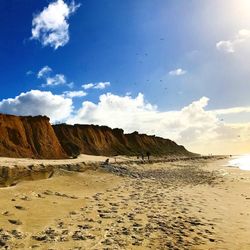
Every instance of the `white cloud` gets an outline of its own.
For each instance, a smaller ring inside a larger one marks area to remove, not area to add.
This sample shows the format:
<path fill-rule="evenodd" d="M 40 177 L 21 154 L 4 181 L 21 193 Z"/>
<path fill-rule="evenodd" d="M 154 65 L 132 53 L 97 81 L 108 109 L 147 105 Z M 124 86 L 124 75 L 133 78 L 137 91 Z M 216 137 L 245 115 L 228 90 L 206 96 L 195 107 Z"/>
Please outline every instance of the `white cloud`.
<path fill-rule="evenodd" d="M 83 91 L 65 91 L 63 94 L 63 96 L 70 98 L 81 97 L 83 97 L 87 95 L 87 93 Z"/>
<path fill-rule="evenodd" d="M 243 39 L 250 38 L 250 30 L 246 29 L 242 29 L 238 31 L 238 39 Z"/>
<path fill-rule="evenodd" d="M 54 74 L 53 76 L 53 71 L 49 66 L 45 66 L 37 73 L 37 77 L 38 79 L 42 79 L 46 82 L 42 84 L 42 87 L 49 87 L 61 85 L 66 85 L 71 88 L 72 88 L 74 84 L 73 82 L 69 83 L 68 84 L 65 75 L 61 74 Z"/>
<path fill-rule="evenodd" d="M 113 128 L 117 127 L 122 128 L 128 133 L 132 132 L 136 130 L 142 133 L 153 134 L 174 140 L 186 146 L 191 150 L 198 152 L 212 152 L 223 153 L 229 153 L 243 150 L 240 147 L 245 134 L 249 132 L 248 139 L 250 134 L 250 125 L 244 124 L 237 126 L 234 124 L 224 124 L 217 115 L 216 110 L 210 111 L 205 110 L 209 100 L 207 97 L 203 97 L 197 101 L 192 102 L 191 104 L 178 111 L 160 112 L 157 107 L 145 101 L 143 94 L 139 94 L 134 98 L 127 95 L 123 96 L 119 96 L 109 93 L 101 95 L 97 104 L 88 101 L 82 102 L 82 107 L 67 120 L 68 123 L 85 123 L 102 125 L 106 125 Z M 238 134 L 243 135 L 240 143 Z M 234 144 L 238 145 L 238 149 L 234 149 Z"/>
<path fill-rule="evenodd" d="M 235 108 L 219 109 L 214 111 L 215 114 L 222 115 L 231 114 L 246 113 L 250 113 L 250 107 L 233 107 Z"/>
<path fill-rule="evenodd" d="M 56 49 L 68 43 L 69 39 L 69 27 L 68 20 L 71 14 L 73 14 L 80 6 L 80 4 L 76 4 L 73 0 L 69 5 L 62 0 L 58 0 L 54 1 L 44 8 L 43 11 L 35 15 L 34 16 L 32 22 L 32 35 L 31 39 L 35 39 L 40 41 L 43 46 L 50 46 Z"/>
<path fill-rule="evenodd" d="M 0 102 L 0 112 L 5 113 L 19 115 L 33 115 L 31 116 L 40 115 L 45 115 L 51 118 L 52 122 L 65 120 L 71 113 L 73 108 L 71 99 L 63 97 L 59 95 L 55 95 L 50 92 L 46 91 L 32 90 L 28 92 L 22 93 L 14 98 L 4 99 Z"/>
<path fill-rule="evenodd" d="M 233 53 L 235 52 L 234 48 L 234 44 L 230 41 L 220 41 L 216 43 L 216 48 L 221 51 L 223 51 L 227 53 Z"/>
<path fill-rule="evenodd" d="M 223 40 L 216 43 L 216 46 L 217 50 L 227 53 L 234 53 L 236 49 L 236 48 L 239 44 L 243 43 L 249 39 L 250 37 L 250 30 L 246 29 L 242 29 L 238 31 L 238 32 L 235 36 L 235 37 L 229 40 Z"/>
<path fill-rule="evenodd" d="M 110 82 L 101 82 L 97 83 L 94 87 L 96 89 L 104 89 L 109 86 L 110 86 Z"/>
<path fill-rule="evenodd" d="M 156 106 L 152 105 L 144 100 L 143 94 L 139 93 L 137 97 L 133 98 L 130 96 L 119 96 L 108 93 L 100 96 L 98 105 L 88 101 L 82 103 L 82 108 L 78 110 L 77 114 L 69 118 L 67 122 L 74 123 L 92 123 L 102 125 L 107 125 L 111 127 L 121 127 L 127 132 L 132 132 L 136 130 L 143 133 L 153 134 L 177 140 L 184 141 L 187 137 L 186 131 L 191 131 L 196 137 L 203 137 L 205 131 L 209 131 L 208 134 L 212 135 L 212 132 L 215 127 L 218 120 L 213 113 L 205 111 L 204 108 L 208 102 L 208 98 L 204 97 L 179 111 L 159 112 Z"/>
<path fill-rule="evenodd" d="M 46 80 L 46 84 L 42 84 L 43 87 L 47 87 L 52 86 L 62 85 L 66 84 L 67 81 L 66 80 L 65 76 L 62 74 L 57 74 L 52 77 L 47 77 Z"/>
<path fill-rule="evenodd" d="M 84 90 L 89 89 L 94 87 L 94 84 L 93 83 L 90 83 L 82 85 L 82 88 L 86 89 Z"/>
<path fill-rule="evenodd" d="M 237 107 L 226 109 L 210 110 L 206 110 L 209 100 L 206 96 L 195 101 L 179 110 L 163 112 L 159 110 L 156 106 L 146 102 L 144 96 L 140 93 L 135 97 L 128 95 L 120 96 L 109 93 L 101 95 L 97 104 L 89 101 L 84 101 L 78 110 L 74 109 L 71 98 L 85 96 L 85 91 L 69 91 L 65 92 L 61 95 L 55 95 L 47 91 L 32 90 L 21 94 L 14 98 L 5 99 L 0 102 L 0 112 L 21 115 L 46 115 L 50 117 L 53 122 L 58 121 L 72 123 L 83 123 L 105 125 L 109 126 L 113 128 L 118 127 L 124 129 L 126 133 L 137 131 L 141 133 L 154 134 L 165 138 L 169 138 L 179 143 L 184 145 L 191 151 L 202 153 L 243 153 L 250 149 L 250 122 L 242 123 L 229 123 L 221 120 L 219 115 L 234 114 L 238 114 L 244 112 L 250 113 L 250 107 Z"/>
<path fill-rule="evenodd" d="M 30 70 L 26 72 L 26 74 L 27 76 L 35 74 L 34 73 L 34 72 Z"/>
<path fill-rule="evenodd" d="M 82 86 L 85 90 L 88 89 L 92 89 L 90 88 L 97 89 L 104 89 L 112 84 L 109 83 L 111 82 L 100 82 L 98 83 L 90 83 L 82 85 Z"/>
<path fill-rule="evenodd" d="M 171 70 L 169 73 L 169 75 L 174 76 L 179 76 L 183 75 L 187 73 L 187 71 L 180 68 L 174 70 Z"/>
<path fill-rule="evenodd" d="M 41 69 L 40 69 L 37 75 L 38 78 L 42 78 L 48 76 L 52 70 L 49 66 L 45 66 Z"/>

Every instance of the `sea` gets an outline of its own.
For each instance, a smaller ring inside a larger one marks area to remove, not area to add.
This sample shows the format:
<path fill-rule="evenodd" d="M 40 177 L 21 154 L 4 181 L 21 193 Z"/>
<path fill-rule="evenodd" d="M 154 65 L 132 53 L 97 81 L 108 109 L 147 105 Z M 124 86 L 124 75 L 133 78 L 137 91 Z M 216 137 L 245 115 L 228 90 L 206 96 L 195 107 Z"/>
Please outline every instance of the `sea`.
<path fill-rule="evenodd" d="M 232 157 L 229 161 L 227 165 L 227 166 L 232 167 L 237 167 L 242 170 L 246 170 L 250 171 L 250 154 L 244 154 L 246 155 L 242 155 L 232 156 Z"/>

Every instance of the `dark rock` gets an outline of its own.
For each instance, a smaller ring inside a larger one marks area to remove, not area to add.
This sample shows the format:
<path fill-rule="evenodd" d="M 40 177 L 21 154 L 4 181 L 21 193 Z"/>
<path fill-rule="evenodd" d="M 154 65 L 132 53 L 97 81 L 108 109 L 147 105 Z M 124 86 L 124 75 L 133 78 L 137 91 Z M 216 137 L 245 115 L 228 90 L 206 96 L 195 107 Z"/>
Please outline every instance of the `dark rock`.
<path fill-rule="evenodd" d="M 12 224 L 18 225 L 22 225 L 22 222 L 19 220 L 9 219 L 8 221 Z"/>

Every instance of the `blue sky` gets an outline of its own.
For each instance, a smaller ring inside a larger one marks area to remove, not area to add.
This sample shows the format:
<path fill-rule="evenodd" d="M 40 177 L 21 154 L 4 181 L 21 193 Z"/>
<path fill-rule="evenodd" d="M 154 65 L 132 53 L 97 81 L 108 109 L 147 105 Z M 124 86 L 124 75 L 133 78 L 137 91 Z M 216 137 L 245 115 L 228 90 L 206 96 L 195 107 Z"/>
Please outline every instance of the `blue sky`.
<path fill-rule="evenodd" d="M 250 3 L 246 0 L 216 0 L 212 1 L 184 0 L 81 0 L 77 1 L 55 0 L 3 0 L 0 4 L 1 17 L 0 22 L 1 35 L 0 44 L 0 112 L 27 115 L 44 114 L 50 116 L 53 122 L 65 121 L 70 122 L 92 123 L 123 127 L 126 131 L 137 130 L 171 138 L 181 143 L 190 143 L 187 133 L 197 136 L 197 145 L 189 145 L 196 150 L 202 138 L 201 133 L 214 134 L 216 140 L 232 136 L 230 144 L 234 143 L 235 136 L 242 132 L 249 139 L 250 76 L 249 59 L 250 45 Z M 176 120 L 169 125 L 164 119 L 160 121 L 161 127 L 153 130 L 148 128 L 155 126 L 154 122 L 156 118 L 153 114 L 169 117 L 172 112 L 180 112 L 188 106 L 191 110 L 189 116 L 194 117 L 199 112 L 204 112 L 208 117 L 212 111 L 214 116 L 210 121 L 211 125 L 207 130 L 191 126 L 199 117 L 189 120 L 190 126 L 184 128 L 180 125 L 180 132 L 174 131 L 180 117 L 173 116 Z M 99 112 L 118 116 L 124 112 L 117 106 L 127 109 L 121 102 L 132 104 L 128 116 L 133 112 L 128 124 L 98 117 Z M 135 116 L 145 116 L 144 112 L 149 112 L 147 122 L 148 126 L 140 130 L 145 120 L 135 121 Z M 37 98 L 42 107 L 42 99 L 51 106 L 33 110 L 25 107 L 38 105 Z M 67 110 L 63 116 L 54 115 L 64 111 L 57 108 L 61 105 Z M 239 141 L 239 149 L 246 148 L 247 142 Z M 50 69 L 38 78 L 38 72 L 45 68 Z M 88 88 L 83 87 L 90 83 L 94 86 Z M 211 140 L 210 136 L 206 136 L 207 141 Z"/>

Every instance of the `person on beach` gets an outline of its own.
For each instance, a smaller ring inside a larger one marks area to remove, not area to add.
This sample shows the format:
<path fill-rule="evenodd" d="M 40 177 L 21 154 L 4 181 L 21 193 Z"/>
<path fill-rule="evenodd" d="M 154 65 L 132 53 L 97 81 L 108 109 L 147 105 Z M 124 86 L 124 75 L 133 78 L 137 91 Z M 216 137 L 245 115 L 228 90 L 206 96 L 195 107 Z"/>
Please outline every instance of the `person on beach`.
<path fill-rule="evenodd" d="M 146 154 L 147 156 L 149 162 L 150 156 L 150 152 L 148 150 Z"/>
<path fill-rule="evenodd" d="M 142 161 L 144 161 L 144 154 L 142 152 L 141 155 Z"/>

